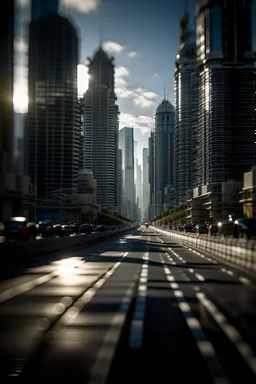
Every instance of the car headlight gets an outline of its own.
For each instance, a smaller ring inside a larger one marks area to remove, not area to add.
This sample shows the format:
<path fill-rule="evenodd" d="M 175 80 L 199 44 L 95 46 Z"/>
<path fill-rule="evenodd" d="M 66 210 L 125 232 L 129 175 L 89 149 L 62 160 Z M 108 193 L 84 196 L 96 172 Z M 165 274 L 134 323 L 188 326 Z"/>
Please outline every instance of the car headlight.
<path fill-rule="evenodd" d="M 221 221 L 220 223 L 219 221 L 217 225 L 219 226 L 217 227 L 219 227 L 223 226 L 222 225 Z"/>

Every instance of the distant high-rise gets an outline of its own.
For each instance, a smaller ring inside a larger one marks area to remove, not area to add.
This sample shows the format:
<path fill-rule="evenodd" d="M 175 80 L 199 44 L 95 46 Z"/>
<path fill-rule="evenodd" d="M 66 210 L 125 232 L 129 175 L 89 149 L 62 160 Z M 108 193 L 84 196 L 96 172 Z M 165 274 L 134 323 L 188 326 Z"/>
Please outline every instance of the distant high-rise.
<path fill-rule="evenodd" d="M 12 172 L 13 168 L 13 56 L 14 22 L 14 0 L 10 0 L 5 2 L 3 11 L 1 12 L 0 43 L 0 221 L 5 217 L 5 205 L 9 204 L 5 198 L 5 180 L 6 172 Z"/>
<path fill-rule="evenodd" d="M 117 204 L 118 212 L 123 215 L 124 215 L 124 209 L 123 200 L 124 196 L 123 179 L 122 160 L 122 149 L 118 149 L 118 160 L 117 181 Z"/>
<path fill-rule="evenodd" d="M 136 158 L 136 177 L 135 181 L 136 189 L 136 194 L 137 212 L 137 220 L 140 220 L 142 216 L 142 168 L 140 164 L 138 162 L 138 158 Z"/>
<path fill-rule="evenodd" d="M 180 23 L 180 47 L 176 58 L 175 67 L 175 176 L 176 198 L 176 203 L 179 204 L 186 200 L 186 191 L 194 186 L 192 182 L 196 183 L 195 178 L 196 167 L 194 166 L 196 142 L 196 135 L 197 123 L 198 83 L 198 78 L 194 71 L 196 67 L 196 48 L 195 33 L 189 26 L 189 20 L 188 15 L 186 12 Z"/>
<path fill-rule="evenodd" d="M 255 42 L 255 7 L 253 13 L 253 0 L 240 0 L 232 1 L 224 0 L 216 2 L 208 0 L 197 0 L 197 24 L 196 28 L 197 40 L 197 52 L 199 83 L 198 129 L 197 178 L 198 186 L 213 185 L 219 186 L 221 182 L 228 180 L 242 180 L 243 173 L 249 170 L 256 162 L 256 72 L 255 63 L 256 59 Z"/>
<path fill-rule="evenodd" d="M 149 219 L 149 194 L 150 190 L 149 179 L 149 149 L 147 148 L 143 148 L 142 160 L 143 162 L 142 166 L 143 170 L 143 174 L 142 193 L 142 210 L 143 216 L 146 221 Z"/>
<path fill-rule="evenodd" d="M 59 0 L 32 0 L 31 9 L 31 20 L 33 21 L 47 15 L 47 14 L 51 13 L 58 14 L 59 2 Z"/>
<path fill-rule="evenodd" d="M 167 100 L 165 98 L 157 108 L 155 116 L 154 158 L 155 176 L 155 188 L 154 192 L 155 196 L 155 214 L 158 215 L 162 213 L 164 209 L 165 199 L 165 187 L 169 186 L 173 187 L 174 181 L 175 164 L 174 161 L 174 136 L 175 114 L 175 110 L 173 105 Z"/>
<path fill-rule="evenodd" d="M 55 190 L 66 188 L 74 188 L 79 168 L 79 143 L 80 139 L 79 112 L 77 97 L 77 74 L 78 52 L 78 41 L 75 29 L 67 19 L 53 13 L 49 13 L 31 22 L 29 29 L 29 106 L 26 127 L 26 169 L 32 180 L 37 186 L 38 196 L 45 197 Z"/>
<path fill-rule="evenodd" d="M 153 129 L 150 134 L 150 136 L 148 140 L 149 152 L 149 183 L 150 187 L 149 196 L 149 218 L 152 219 L 156 216 L 155 207 L 155 132 Z"/>
<path fill-rule="evenodd" d="M 134 129 L 130 127 L 123 127 L 119 132 L 119 147 L 122 151 L 122 158 L 123 180 L 123 189 L 124 193 L 123 200 L 123 205 L 124 209 L 123 214 L 127 217 L 131 219 L 135 219 L 135 189 L 134 170 L 135 172 L 134 165 Z"/>
<path fill-rule="evenodd" d="M 0 191 L 4 184 L 2 179 L 4 172 L 9 172 L 13 170 L 13 76 L 14 32 L 14 0 L 8 0 L 4 5 L 1 15 L 0 53 L 0 127 Z"/>
<path fill-rule="evenodd" d="M 84 155 L 84 167 L 92 170 L 97 183 L 97 203 L 106 208 L 113 210 L 117 210 L 118 190 L 117 184 L 118 166 L 118 127 L 119 123 L 118 118 L 119 110 L 116 101 L 117 99 L 114 90 L 114 67 L 113 58 L 109 58 L 101 47 L 96 52 L 93 59 L 89 62 L 89 87 L 85 94 L 84 123 L 84 138 L 85 142 Z"/>

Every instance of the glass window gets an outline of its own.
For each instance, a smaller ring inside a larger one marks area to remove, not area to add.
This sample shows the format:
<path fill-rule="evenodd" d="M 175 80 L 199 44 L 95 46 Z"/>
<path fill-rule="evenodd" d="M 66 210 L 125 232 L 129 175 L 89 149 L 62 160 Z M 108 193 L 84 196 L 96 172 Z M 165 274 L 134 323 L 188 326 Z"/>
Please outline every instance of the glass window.
<path fill-rule="evenodd" d="M 253 0 L 253 2 L 251 8 L 251 19 L 252 37 L 252 50 L 256 52 L 256 0 Z"/>
<path fill-rule="evenodd" d="M 211 52 L 222 51 L 222 11 L 221 7 L 216 5 L 216 6 L 211 7 L 210 12 L 210 40 Z"/>

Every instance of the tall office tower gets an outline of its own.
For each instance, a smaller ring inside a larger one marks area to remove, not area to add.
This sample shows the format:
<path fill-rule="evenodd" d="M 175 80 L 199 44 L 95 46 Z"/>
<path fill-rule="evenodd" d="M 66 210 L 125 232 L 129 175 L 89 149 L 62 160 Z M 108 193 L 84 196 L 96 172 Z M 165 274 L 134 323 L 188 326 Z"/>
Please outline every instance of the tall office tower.
<path fill-rule="evenodd" d="M 118 146 L 118 136 L 119 122 L 118 118 L 119 110 L 116 102 L 117 98 L 114 89 L 114 67 L 113 58 L 109 58 L 102 48 L 100 47 L 95 54 L 93 59 L 90 59 L 89 66 L 89 87 L 85 94 L 84 125 L 84 138 L 85 142 L 84 163 L 85 168 L 91 169 L 97 182 L 97 203 L 106 208 L 113 210 L 117 210 L 117 200 Z"/>
<path fill-rule="evenodd" d="M 47 15 L 47 14 L 51 13 L 58 14 L 59 2 L 59 0 L 32 0 L 31 9 L 31 21 L 33 21 Z"/>
<path fill-rule="evenodd" d="M 175 85 L 175 171 L 176 203 L 179 204 L 186 200 L 186 191 L 192 188 L 197 181 L 192 182 L 195 178 L 196 167 L 194 165 L 196 157 L 195 151 L 196 145 L 196 131 L 195 133 L 197 119 L 198 85 L 197 76 L 194 71 L 196 66 L 196 48 L 195 33 L 189 28 L 189 18 L 187 12 L 180 20 L 180 45 L 175 64 L 175 73 L 174 77 Z"/>
<path fill-rule="evenodd" d="M 149 194 L 150 190 L 149 179 L 149 149 L 147 148 L 143 148 L 142 158 L 143 164 L 142 163 L 143 173 L 142 194 L 142 210 L 145 221 L 149 221 Z"/>
<path fill-rule="evenodd" d="M 149 198 L 149 218 L 152 219 L 156 216 L 155 209 L 155 131 L 151 130 L 150 136 L 148 140 L 149 152 L 149 183 L 150 187 Z"/>
<path fill-rule="evenodd" d="M 6 172 L 12 172 L 13 168 L 13 50 L 14 28 L 14 0 L 10 0 L 4 4 L 4 9 L 1 14 L 0 52 L 0 132 L 0 220 L 2 220 L 4 216 L 5 191 L 4 190 Z"/>
<path fill-rule="evenodd" d="M 83 169 L 84 165 L 84 96 L 78 95 L 79 114 L 80 128 L 80 134 L 79 153 L 79 169 Z"/>
<path fill-rule="evenodd" d="M 26 129 L 26 140 L 27 146 L 26 169 L 32 180 L 36 184 L 39 197 L 45 197 L 54 190 L 66 188 L 74 188 L 79 168 L 79 142 L 80 138 L 79 115 L 79 110 L 77 98 L 77 73 L 78 51 L 78 41 L 75 29 L 67 19 L 53 13 L 48 14 L 31 22 L 29 29 L 29 105 Z"/>
<path fill-rule="evenodd" d="M 135 191 L 134 168 L 134 129 L 129 127 L 123 127 L 119 132 L 119 147 L 122 151 L 122 158 L 123 180 L 123 184 L 124 196 L 123 196 L 124 214 L 125 216 L 131 219 L 135 219 Z"/>
<path fill-rule="evenodd" d="M 138 162 L 138 158 L 136 158 L 136 178 L 135 182 L 136 188 L 136 193 L 137 211 L 137 220 L 140 220 L 142 216 L 142 168 L 140 164 Z"/>
<path fill-rule="evenodd" d="M 244 173 L 249 170 L 256 161 L 256 72 L 255 63 L 256 59 L 255 40 L 255 5 L 252 0 L 221 1 L 197 0 L 196 38 L 197 42 L 197 52 L 199 80 L 199 96 L 198 147 L 198 171 L 197 184 L 202 186 L 209 185 L 218 185 L 222 182 L 231 179 L 241 181 Z"/>
<path fill-rule="evenodd" d="M 155 165 L 155 214 L 157 215 L 161 214 L 167 201 L 165 201 L 165 187 L 169 188 L 173 187 L 174 181 L 175 164 L 174 161 L 174 137 L 175 115 L 175 110 L 173 105 L 167 100 L 165 98 L 157 108 L 155 116 Z"/>
<path fill-rule="evenodd" d="M 118 159 L 117 164 L 118 162 L 117 181 L 117 204 L 118 212 L 122 214 L 123 215 L 125 214 L 124 210 L 123 201 L 124 192 L 123 185 L 123 179 L 122 160 L 122 149 L 118 149 Z"/>

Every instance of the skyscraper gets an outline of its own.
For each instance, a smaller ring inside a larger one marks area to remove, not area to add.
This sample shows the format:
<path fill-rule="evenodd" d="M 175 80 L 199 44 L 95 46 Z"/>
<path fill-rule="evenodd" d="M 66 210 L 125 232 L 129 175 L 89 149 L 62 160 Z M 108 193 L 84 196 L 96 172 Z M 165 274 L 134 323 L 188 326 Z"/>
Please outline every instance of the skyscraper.
<path fill-rule="evenodd" d="M 58 12 L 59 4 L 59 0 L 32 0 L 31 9 L 31 20 L 33 21 L 47 15 L 47 14 L 52 13 L 57 14 Z"/>
<path fill-rule="evenodd" d="M 250 170 L 251 166 L 256 163 L 256 73 L 255 62 L 256 58 L 255 45 L 255 33 L 253 15 L 253 0 L 239 0 L 233 1 L 223 0 L 218 2 L 197 0 L 197 53 L 200 95 L 199 96 L 198 144 L 197 165 L 198 171 L 197 184 L 203 186 L 216 187 L 222 182 L 230 179 L 235 180 L 242 180 L 243 173 Z"/>
<path fill-rule="evenodd" d="M 143 162 L 142 166 L 143 170 L 143 174 L 142 193 L 142 208 L 143 216 L 147 222 L 149 218 L 149 187 L 150 189 L 149 180 L 149 149 L 147 148 L 143 148 L 142 160 Z"/>
<path fill-rule="evenodd" d="M 84 138 L 85 142 L 84 159 L 84 167 L 92 170 L 97 183 L 97 203 L 106 208 L 113 210 L 117 210 L 118 190 L 117 186 L 118 164 L 118 118 L 119 110 L 116 102 L 117 98 L 114 91 L 114 67 L 113 58 L 109 58 L 101 47 L 96 52 L 93 59 L 90 59 L 89 66 L 89 87 L 85 94 L 84 123 Z"/>
<path fill-rule="evenodd" d="M 175 110 L 173 105 L 167 100 L 165 98 L 157 108 L 155 116 L 155 146 L 154 150 L 155 152 L 154 156 L 155 164 L 154 163 L 155 171 L 155 206 L 156 204 L 155 212 L 156 216 L 162 213 L 164 209 L 164 204 L 167 203 L 164 198 L 166 186 L 173 187 L 174 181 L 175 164 L 174 161 L 174 136 L 175 114 Z"/>
<path fill-rule="evenodd" d="M 198 89 L 198 77 L 195 73 L 196 63 L 196 48 L 195 33 L 189 26 L 189 18 L 186 12 L 180 22 L 180 47 L 176 58 L 175 67 L 175 155 L 175 181 L 177 205 L 186 200 L 186 191 L 194 187 L 193 182 L 196 184 L 195 177 L 196 167 L 194 166 L 196 142 L 197 117 Z"/>
<path fill-rule="evenodd" d="M 151 130 L 150 136 L 148 140 L 149 152 L 149 183 L 150 187 L 149 198 L 149 218 L 152 219 L 156 216 L 155 207 L 155 131 Z"/>
<path fill-rule="evenodd" d="M 78 41 L 75 29 L 67 19 L 53 13 L 49 13 L 31 22 L 29 29 L 29 106 L 26 127 L 26 137 L 27 149 L 26 168 L 33 181 L 37 186 L 38 196 L 45 197 L 55 190 L 66 188 L 74 188 L 79 167 L 79 140 L 80 136 L 79 117 L 79 110 L 77 98 L 77 73 L 78 51 Z"/>
<path fill-rule="evenodd" d="M 119 147 L 122 151 L 122 158 L 123 180 L 123 188 L 124 194 L 123 198 L 124 214 L 127 217 L 133 219 L 135 218 L 135 189 L 134 170 L 135 172 L 134 165 L 134 129 L 130 127 L 123 127 L 119 132 Z"/>
<path fill-rule="evenodd" d="M 0 219 L 4 219 L 4 211 L 6 202 L 5 199 L 5 182 L 6 172 L 12 172 L 13 168 L 13 50 L 14 28 L 14 0 L 10 0 L 4 4 L 5 6 L 3 12 L 1 12 L 1 16 L 0 51 L 0 126 Z"/>

